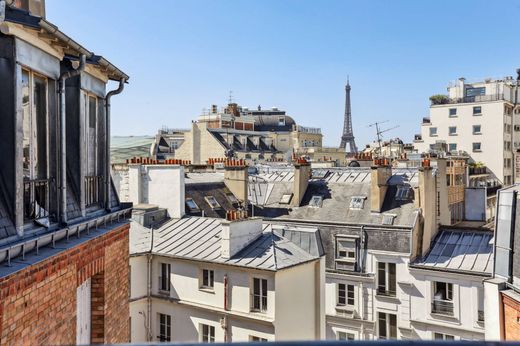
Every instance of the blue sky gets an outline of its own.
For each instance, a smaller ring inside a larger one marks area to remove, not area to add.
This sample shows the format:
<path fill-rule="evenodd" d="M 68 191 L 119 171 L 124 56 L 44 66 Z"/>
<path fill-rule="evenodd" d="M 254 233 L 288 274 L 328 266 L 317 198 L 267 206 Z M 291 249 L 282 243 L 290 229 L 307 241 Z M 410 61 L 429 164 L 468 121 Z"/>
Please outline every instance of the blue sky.
<path fill-rule="evenodd" d="M 113 99 L 112 135 L 131 135 L 154 134 L 161 125 L 186 128 L 197 115 L 211 104 L 225 105 L 232 89 L 235 101 L 244 106 L 278 107 L 284 109 L 302 125 L 322 128 L 326 145 L 338 146 L 343 124 L 344 102 L 344 84 L 349 74 L 352 87 L 352 105 L 354 134 L 359 148 L 375 138 L 374 130 L 366 126 L 372 122 L 389 120 L 383 127 L 401 126 L 385 134 L 387 138 L 398 136 L 409 142 L 420 130 L 421 117 L 428 115 L 429 95 L 445 92 L 449 82 L 463 76 L 470 80 L 513 75 L 520 64 L 520 47 L 518 40 L 519 1 L 379 1 L 231 0 L 142 1 L 134 0 L 89 0 L 87 7 L 85 1 L 47 0 L 47 19 L 92 51 L 105 57 L 130 75 L 131 80 L 124 93 Z"/>

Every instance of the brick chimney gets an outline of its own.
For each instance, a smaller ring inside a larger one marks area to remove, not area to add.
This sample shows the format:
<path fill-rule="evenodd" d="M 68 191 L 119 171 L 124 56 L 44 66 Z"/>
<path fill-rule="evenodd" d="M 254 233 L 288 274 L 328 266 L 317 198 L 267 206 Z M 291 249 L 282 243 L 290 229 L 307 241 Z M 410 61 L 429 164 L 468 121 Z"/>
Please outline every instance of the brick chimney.
<path fill-rule="evenodd" d="M 229 211 L 226 216 L 226 220 L 223 220 L 221 224 L 222 229 L 221 236 L 221 257 L 227 259 L 231 258 L 262 235 L 263 229 L 263 223 L 261 218 L 247 218 L 247 211 Z"/>
<path fill-rule="evenodd" d="M 225 167 L 224 180 L 226 186 L 233 194 L 240 201 L 245 208 L 248 202 L 248 172 L 247 167 L 244 160 L 227 159 L 224 166 Z"/>
<path fill-rule="evenodd" d="M 300 204 L 306 192 L 311 174 L 311 166 L 305 159 L 301 158 L 299 159 L 295 159 L 294 164 L 294 168 L 293 195 L 291 206 L 296 207 L 300 206 Z"/>
<path fill-rule="evenodd" d="M 423 159 L 419 171 L 419 179 L 418 196 L 416 196 L 416 205 L 420 208 L 423 222 L 423 230 L 421 243 L 416 245 L 421 246 L 417 254 L 423 256 L 425 255 L 429 248 L 432 239 L 435 235 L 437 230 L 436 199 L 436 188 L 435 179 L 433 175 L 432 167 L 430 165 L 430 159 Z"/>
<path fill-rule="evenodd" d="M 371 203 L 370 207 L 372 212 L 376 212 L 380 213 L 381 211 L 388 187 L 387 183 L 392 174 L 392 171 L 390 163 L 388 159 L 374 159 L 371 168 L 371 180 L 370 199 Z"/>

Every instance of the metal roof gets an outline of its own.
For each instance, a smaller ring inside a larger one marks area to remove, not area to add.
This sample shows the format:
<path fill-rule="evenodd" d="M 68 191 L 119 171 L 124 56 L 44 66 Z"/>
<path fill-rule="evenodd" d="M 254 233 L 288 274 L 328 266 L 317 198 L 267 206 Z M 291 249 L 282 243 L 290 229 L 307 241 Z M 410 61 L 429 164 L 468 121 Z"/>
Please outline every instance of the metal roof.
<path fill-rule="evenodd" d="M 414 264 L 416 265 L 428 268 L 451 271 L 469 272 L 477 274 L 491 275 L 493 264 L 493 233 L 489 231 L 473 230 L 443 230 L 438 233 L 433 242 L 430 250 L 423 260 Z"/>
<path fill-rule="evenodd" d="M 130 234 L 130 250 L 133 255 L 150 251 L 151 231 L 154 237 L 152 249 L 153 254 L 192 260 L 218 263 L 274 271 L 318 259 L 323 253 L 321 242 L 317 228 L 307 227 L 293 227 L 264 223 L 262 235 L 231 258 L 227 259 L 221 257 L 221 219 L 202 217 L 190 217 L 179 219 L 173 219 L 154 231 L 144 230 L 133 221 Z M 282 236 L 283 232 L 289 232 L 294 242 Z M 301 232 L 305 235 L 296 236 L 294 232 Z M 301 244 L 307 249 L 305 250 L 296 244 Z"/>

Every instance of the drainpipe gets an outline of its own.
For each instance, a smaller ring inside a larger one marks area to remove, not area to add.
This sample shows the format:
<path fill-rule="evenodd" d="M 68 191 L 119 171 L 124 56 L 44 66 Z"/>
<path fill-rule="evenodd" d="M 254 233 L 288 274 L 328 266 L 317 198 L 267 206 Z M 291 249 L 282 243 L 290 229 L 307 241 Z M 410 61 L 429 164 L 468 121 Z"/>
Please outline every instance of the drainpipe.
<path fill-rule="evenodd" d="M 79 75 L 84 70 L 86 63 L 86 55 L 82 54 L 80 56 L 80 63 L 77 69 L 68 71 L 61 74 L 59 78 L 59 87 L 60 109 L 60 146 L 61 150 L 60 173 L 60 221 L 65 224 L 67 223 L 67 202 L 66 169 L 66 97 L 65 93 L 66 89 L 66 80 Z"/>
<path fill-rule="evenodd" d="M 151 327 L 152 329 L 151 320 L 151 312 L 152 310 L 151 305 L 152 277 L 152 254 L 147 254 L 147 288 L 147 322 L 148 326 L 147 331 L 147 342 L 151 342 L 152 340 L 152 336 Z"/>
<path fill-rule="evenodd" d="M 105 199 L 106 197 L 105 205 L 105 209 L 110 212 L 111 208 L 110 204 L 111 196 L 111 171 L 110 148 L 110 123 L 111 97 L 115 95 L 119 94 L 123 91 L 126 80 L 125 78 L 121 78 L 118 88 L 107 93 L 105 100 L 106 124 L 105 128 L 106 132 L 106 140 L 105 153 L 106 157 L 105 188 Z"/>

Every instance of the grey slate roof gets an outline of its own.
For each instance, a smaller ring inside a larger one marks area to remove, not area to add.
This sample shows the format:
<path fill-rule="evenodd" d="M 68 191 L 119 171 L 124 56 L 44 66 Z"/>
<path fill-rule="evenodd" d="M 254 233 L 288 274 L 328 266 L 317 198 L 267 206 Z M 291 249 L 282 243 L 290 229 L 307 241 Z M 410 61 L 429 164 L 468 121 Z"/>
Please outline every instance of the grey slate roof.
<path fill-rule="evenodd" d="M 226 186 L 224 182 L 211 182 L 209 183 L 191 183 L 185 185 L 185 195 L 186 199 L 191 198 L 197 205 L 200 210 L 193 211 L 186 205 L 185 210 L 186 214 L 194 216 L 202 216 L 202 211 L 204 211 L 204 216 L 219 218 L 225 218 L 227 210 L 237 210 L 238 204 L 234 203 L 228 198 L 228 194 L 232 194 L 230 190 Z M 208 196 L 213 196 L 217 201 L 221 207 L 213 209 L 204 198 Z"/>
<path fill-rule="evenodd" d="M 293 193 L 293 187 L 294 173 L 285 169 L 278 171 L 274 170 L 267 173 L 263 173 L 250 177 L 249 199 L 254 205 L 254 215 L 272 218 L 285 218 L 316 221 L 336 222 L 371 225 L 382 225 L 383 214 L 389 214 L 394 215 L 393 225 L 413 228 L 416 221 L 417 211 L 413 202 L 413 197 L 404 201 L 395 200 L 398 185 L 405 185 L 412 188 L 418 186 L 418 169 L 393 169 L 393 174 L 388 181 L 389 186 L 383 204 L 382 213 L 371 213 L 370 204 L 371 173 L 370 168 L 362 168 L 344 167 L 346 168 L 314 169 L 311 176 L 318 177 L 310 180 L 300 207 L 293 207 L 279 203 L 283 195 Z M 350 201 L 353 196 L 361 196 L 365 198 L 363 209 L 358 210 L 350 209 Z M 323 203 L 321 209 L 309 206 L 310 199 L 316 195 L 323 196 Z"/>
<path fill-rule="evenodd" d="M 493 232 L 489 231 L 473 230 L 441 230 L 435 238 L 428 253 L 423 260 L 416 263 L 413 265 L 429 269 L 433 269 L 451 271 L 467 272 L 484 275 L 491 275 L 493 266 Z"/>
<path fill-rule="evenodd" d="M 154 236 L 152 251 L 155 254 L 199 261 L 211 262 L 274 271 L 318 259 L 324 253 L 320 242 L 319 232 L 316 228 L 298 227 L 288 227 L 281 225 L 264 224 L 262 235 L 230 259 L 221 258 L 221 219 L 202 217 L 190 217 L 181 219 L 173 219 L 165 224 L 159 229 L 153 231 L 144 229 L 133 221 L 130 234 L 130 252 L 135 255 L 149 251 L 152 231 Z M 295 242 L 281 235 L 288 234 Z M 297 237 L 296 233 L 301 231 L 302 235 Z M 304 246 L 305 250 L 299 246 Z"/>

